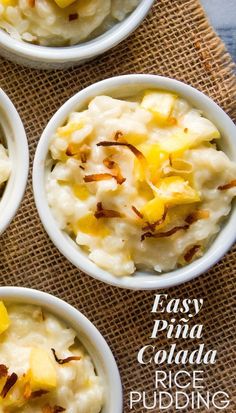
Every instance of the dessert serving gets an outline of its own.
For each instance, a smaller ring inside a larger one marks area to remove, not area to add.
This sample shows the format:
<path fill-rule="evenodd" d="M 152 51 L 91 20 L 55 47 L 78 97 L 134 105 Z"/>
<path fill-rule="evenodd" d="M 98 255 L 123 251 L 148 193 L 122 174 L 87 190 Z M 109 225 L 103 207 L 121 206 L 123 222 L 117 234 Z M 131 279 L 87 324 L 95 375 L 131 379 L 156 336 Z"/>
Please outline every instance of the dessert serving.
<path fill-rule="evenodd" d="M 141 0 L 0 0 L 0 27 L 8 33 L 15 39 L 43 46 L 70 46 L 95 37 L 103 33 L 118 22 L 123 20 L 138 4 Z"/>
<path fill-rule="evenodd" d="M 71 113 L 64 125 L 58 128 L 51 140 L 49 157 L 47 161 L 48 172 L 46 179 L 46 188 L 48 203 L 60 228 L 68 234 L 88 255 L 89 259 L 102 268 L 117 276 L 130 275 L 137 269 L 154 270 L 158 273 L 166 272 L 188 264 L 202 256 L 218 232 L 225 217 L 230 213 L 232 200 L 236 193 L 236 165 L 217 147 L 216 142 L 220 142 L 220 133 L 211 121 L 177 94 L 160 90 L 149 90 L 129 100 L 120 100 L 107 96 L 94 97 L 85 110 Z"/>
<path fill-rule="evenodd" d="M 97 413 L 101 412 L 104 400 L 104 388 L 102 380 L 96 373 L 92 360 L 76 336 L 76 332 L 67 326 L 60 320 L 40 307 L 35 305 L 9 304 L 0 301 L 0 412 L 7 413 L 15 412 L 30 413 L 57 413 L 61 412 L 76 413 Z"/>
<path fill-rule="evenodd" d="M 3 143 L 3 137 L 1 133 L 1 127 L 0 130 L 0 198 L 4 190 L 6 183 L 8 180 L 10 176 L 11 170 L 11 162 L 8 155 L 8 152 L 4 144 Z"/>

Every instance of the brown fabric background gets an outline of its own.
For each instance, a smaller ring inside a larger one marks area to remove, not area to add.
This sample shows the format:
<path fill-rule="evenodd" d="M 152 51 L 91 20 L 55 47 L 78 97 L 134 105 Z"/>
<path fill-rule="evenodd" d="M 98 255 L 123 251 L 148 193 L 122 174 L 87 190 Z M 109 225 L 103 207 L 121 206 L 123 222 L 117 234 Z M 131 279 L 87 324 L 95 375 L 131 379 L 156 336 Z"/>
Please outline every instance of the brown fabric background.
<path fill-rule="evenodd" d="M 18 67 L 4 60 L 0 60 L 0 84 L 16 106 L 23 120 L 28 137 L 32 161 L 38 139 L 51 116 L 71 95 L 94 82 L 114 75 L 132 73 L 149 73 L 165 75 L 187 82 L 210 96 L 236 120 L 236 107 L 235 102 L 236 82 L 232 72 L 232 63 L 222 44 L 209 25 L 202 9 L 197 0 L 159 0 L 142 26 L 125 42 L 96 60 L 75 69 L 62 72 L 45 72 Z M 150 313 L 155 292 L 133 292 L 111 287 L 95 280 L 77 270 L 57 251 L 44 231 L 38 217 L 34 203 L 30 176 L 27 191 L 20 209 L 14 221 L 1 238 L 0 253 L 0 285 L 16 285 L 37 288 L 54 294 L 66 300 L 83 312 L 98 328 L 107 340 L 113 351 L 119 366 L 124 387 L 124 411 L 128 412 L 129 390 L 146 390 L 151 394 L 154 382 L 153 378 L 154 366 L 139 367 L 136 358 L 137 350 L 147 342 L 152 329 L 154 317 Z M 215 366 L 205 368 L 206 387 L 213 393 L 223 389 L 231 395 L 231 405 L 224 411 L 234 413 L 236 409 L 235 378 L 236 374 L 235 307 L 235 285 L 234 278 L 236 266 L 235 247 L 220 263 L 196 280 L 168 291 L 169 297 L 188 298 L 204 298 L 204 309 L 196 319 L 196 323 L 204 323 L 204 341 L 209 349 L 213 348 L 218 350 L 218 360 Z M 180 339 L 178 343 L 179 349 L 197 347 L 198 341 L 182 343 Z M 164 337 L 156 341 L 158 348 L 168 348 L 170 344 Z M 135 411 L 140 413 L 148 411 L 137 405 Z M 207 412 L 207 408 L 201 408 L 199 412 Z M 168 412 L 175 412 L 174 408 L 170 408 Z M 191 412 L 191 407 L 183 411 Z M 158 412 L 157 408 L 149 411 Z M 216 411 L 213 407 L 210 412 Z"/>

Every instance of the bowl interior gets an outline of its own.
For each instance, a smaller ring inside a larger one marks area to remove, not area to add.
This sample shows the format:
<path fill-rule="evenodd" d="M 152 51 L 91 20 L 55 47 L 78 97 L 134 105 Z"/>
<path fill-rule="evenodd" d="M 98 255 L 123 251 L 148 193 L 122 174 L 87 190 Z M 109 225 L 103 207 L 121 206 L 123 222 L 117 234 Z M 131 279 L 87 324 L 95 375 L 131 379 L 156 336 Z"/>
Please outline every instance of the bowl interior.
<path fill-rule="evenodd" d="M 110 49 L 115 46 L 127 37 L 132 32 L 133 32 L 145 17 L 155 0 L 141 0 L 134 10 L 121 21 L 116 23 L 104 32 L 88 40 L 82 42 L 76 45 L 65 47 L 49 47 L 41 46 L 19 41 L 12 38 L 4 30 L 0 29 L 0 44 L 3 52 L 7 58 L 13 58 L 5 51 L 7 50 L 13 52 L 15 56 L 18 55 L 18 61 L 22 57 L 28 60 L 34 62 L 35 64 L 40 61 L 42 66 L 46 68 L 51 68 L 45 65 L 46 63 L 53 68 L 53 62 L 56 66 L 57 63 L 64 67 L 68 66 L 68 62 L 79 62 L 81 63 Z"/>
<path fill-rule="evenodd" d="M 129 75 L 106 80 L 91 86 L 80 92 L 63 105 L 49 123 L 43 134 L 37 151 L 34 170 L 35 174 L 39 172 L 40 164 L 45 166 L 45 161 L 48 151 L 48 146 L 52 135 L 56 128 L 64 123 L 69 113 L 74 110 L 81 110 L 85 108 L 93 97 L 103 94 L 118 98 L 127 98 L 138 94 L 146 89 L 159 88 L 175 92 L 191 103 L 193 107 L 200 109 L 206 117 L 212 121 L 220 131 L 222 136 L 220 147 L 232 160 L 236 161 L 236 141 L 232 140 L 236 131 L 236 127 L 227 115 L 209 98 L 191 87 L 172 79 L 146 75 Z M 151 289 L 167 287 L 185 282 L 195 277 L 209 268 L 219 260 L 231 246 L 235 239 L 232 229 L 236 224 L 236 211 L 234 207 L 222 226 L 221 230 L 209 248 L 202 257 L 183 268 L 159 275 L 153 272 L 137 271 L 134 277 L 117 277 L 99 268 L 89 260 L 87 256 L 73 240 L 66 234 L 58 229 L 47 203 L 44 185 L 45 179 L 45 168 L 41 168 L 40 177 L 41 182 L 35 179 L 34 187 L 39 184 L 42 192 L 44 201 L 40 201 L 35 190 L 35 198 L 42 221 L 50 237 L 64 255 L 79 268 L 98 279 L 120 287 L 135 289 Z"/>
<path fill-rule="evenodd" d="M 119 374 L 114 358 L 106 342 L 90 321 L 77 310 L 65 302 L 51 295 L 38 291 L 24 288 L 12 287 L 0 287 L 0 298 L 7 303 L 27 304 L 38 305 L 65 322 L 67 326 L 72 327 L 78 334 L 78 338 L 85 348 L 93 361 L 97 374 L 101 377 L 105 387 L 105 404 L 101 413 L 122 413 L 122 393 Z"/>
<path fill-rule="evenodd" d="M 0 90 L 0 132 L 4 142 L 4 146 L 8 148 L 8 154 L 12 164 L 11 174 L 7 182 L 1 199 L 0 200 L 0 214 L 1 218 L 0 223 L 0 234 L 3 232 L 15 214 L 23 195 L 27 181 L 29 157 L 28 152 L 28 146 L 24 128 L 17 112 L 13 105 L 1 89 Z"/>

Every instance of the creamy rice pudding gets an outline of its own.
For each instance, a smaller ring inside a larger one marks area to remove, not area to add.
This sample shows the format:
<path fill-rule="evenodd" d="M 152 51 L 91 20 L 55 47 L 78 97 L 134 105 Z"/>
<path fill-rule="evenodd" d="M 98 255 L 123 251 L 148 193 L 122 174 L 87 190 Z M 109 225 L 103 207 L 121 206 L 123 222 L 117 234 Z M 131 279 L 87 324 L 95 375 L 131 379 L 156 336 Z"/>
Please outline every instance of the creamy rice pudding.
<path fill-rule="evenodd" d="M 16 39 L 43 46 L 67 46 L 74 45 L 103 33 L 116 23 L 123 20 L 129 13 L 133 11 L 141 0 L 0 0 L 0 27 Z"/>
<path fill-rule="evenodd" d="M 58 318 L 37 306 L 17 304 L 9 304 L 0 302 L 0 412 L 7 413 L 15 412 L 28 413 L 57 413 L 61 412 L 74 413 L 100 413 L 104 402 L 104 387 L 101 379 L 97 374 L 92 361 L 86 350 L 80 343 L 75 331 L 67 326 Z"/>
<path fill-rule="evenodd" d="M 169 271 L 188 264 L 202 255 L 219 231 L 224 220 L 230 212 L 232 199 L 236 194 L 236 166 L 225 153 L 218 149 L 216 142 L 221 140 L 220 133 L 211 121 L 184 99 L 171 92 L 159 90 L 147 90 L 144 94 L 128 100 L 120 100 L 107 96 L 98 96 L 93 99 L 85 110 L 71 113 L 65 123 L 55 133 L 50 143 L 46 184 L 48 203 L 61 230 L 65 231 L 84 251 L 95 264 L 117 276 L 132 275 L 136 269 L 154 270 L 158 273 Z"/>

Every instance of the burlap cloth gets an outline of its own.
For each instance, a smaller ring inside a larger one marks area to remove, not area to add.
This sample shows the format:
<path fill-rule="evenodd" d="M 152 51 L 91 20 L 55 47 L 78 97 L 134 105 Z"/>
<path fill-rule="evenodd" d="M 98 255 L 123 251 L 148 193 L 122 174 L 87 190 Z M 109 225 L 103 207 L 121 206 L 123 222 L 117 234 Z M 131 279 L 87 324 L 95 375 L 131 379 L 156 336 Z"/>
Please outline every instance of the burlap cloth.
<path fill-rule="evenodd" d="M 180 79 L 203 91 L 210 96 L 236 120 L 235 94 L 236 88 L 231 61 L 222 44 L 207 21 L 203 11 L 197 0 L 161 0 L 156 2 L 152 12 L 141 27 L 125 42 L 96 60 L 75 69 L 62 72 L 43 72 L 16 66 L 4 60 L 0 60 L 0 85 L 14 102 L 24 122 L 29 142 L 32 162 L 37 142 L 50 117 L 68 98 L 78 91 L 96 81 L 115 75 L 131 73 L 146 73 L 159 74 Z M 133 292 L 111 287 L 95 280 L 77 270 L 55 248 L 44 231 L 38 217 L 33 198 L 31 180 L 29 180 L 28 188 L 21 207 L 14 221 L 1 238 L 0 265 L 1 285 L 14 285 L 32 287 L 52 293 L 66 300 L 84 313 L 97 327 L 105 337 L 114 353 L 121 373 L 124 389 L 124 411 L 128 413 L 129 391 L 134 390 L 147 391 L 151 397 L 154 381 L 153 376 L 154 366 L 140 367 L 136 359 L 137 350 L 148 342 L 155 316 L 150 314 L 154 296 L 154 292 Z M 235 286 L 234 277 L 236 268 L 235 247 L 219 264 L 197 279 L 168 291 L 169 297 L 187 298 L 202 297 L 204 301 L 204 309 L 197 318 L 196 323 L 204 323 L 204 341 L 207 347 L 218 349 L 218 359 L 216 365 L 205 368 L 205 384 L 208 390 L 213 393 L 219 390 L 225 391 L 231 395 L 231 403 L 225 411 L 236 412 L 235 397 L 235 319 L 234 310 Z M 198 343 L 178 340 L 178 348 L 190 348 Z M 159 348 L 169 348 L 170 344 L 164 337 L 155 342 Z M 208 409 L 201 407 L 200 412 L 216 412 L 215 408 Z M 133 411 L 142 412 L 148 411 L 139 405 Z M 168 412 L 174 412 L 175 408 L 169 408 Z M 191 407 L 183 411 L 192 412 Z M 151 409 L 151 413 L 159 409 Z"/>

